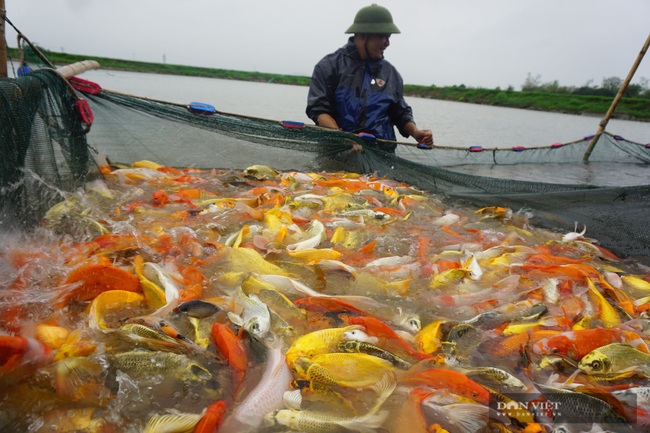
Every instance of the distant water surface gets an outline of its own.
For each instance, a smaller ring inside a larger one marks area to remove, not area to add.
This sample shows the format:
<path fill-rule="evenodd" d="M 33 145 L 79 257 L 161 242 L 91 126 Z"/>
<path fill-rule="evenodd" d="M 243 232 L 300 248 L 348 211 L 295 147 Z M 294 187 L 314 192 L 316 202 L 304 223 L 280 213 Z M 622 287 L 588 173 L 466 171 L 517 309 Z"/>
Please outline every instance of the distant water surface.
<path fill-rule="evenodd" d="M 441 146 L 464 147 L 480 145 L 486 148 L 521 146 L 532 147 L 545 146 L 557 142 L 568 142 L 580 139 L 597 131 L 601 117 L 563 114 L 410 97 L 406 99 L 413 108 L 419 127 L 433 130 L 435 143 Z M 105 89 L 177 103 L 203 102 L 214 105 L 218 111 L 277 120 L 292 120 L 312 123 L 305 113 L 308 87 L 266 83 L 104 70 L 84 72 L 81 77 L 98 83 Z M 639 143 L 650 143 L 650 123 L 612 119 L 608 124 L 607 131 Z"/>

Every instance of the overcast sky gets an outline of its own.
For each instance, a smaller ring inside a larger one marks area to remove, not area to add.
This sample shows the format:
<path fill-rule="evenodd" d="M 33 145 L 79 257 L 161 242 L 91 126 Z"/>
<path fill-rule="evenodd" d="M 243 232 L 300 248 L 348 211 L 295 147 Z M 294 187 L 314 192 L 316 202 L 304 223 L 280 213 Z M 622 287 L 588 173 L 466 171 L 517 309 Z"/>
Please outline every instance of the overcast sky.
<path fill-rule="evenodd" d="M 388 8 L 402 33 L 392 37 L 385 57 L 396 66 L 407 84 L 447 86 L 460 84 L 475 87 L 520 89 L 529 73 L 544 83 L 557 80 L 563 86 L 600 85 L 605 77 L 626 77 L 650 32 L 650 0 L 383 0 L 378 3 Z M 5 0 L 8 18 L 32 41 L 47 49 L 85 55 L 153 62 L 308 76 L 319 59 L 343 45 L 347 37 L 344 32 L 352 22 L 358 9 L 369 4 L 370 0 Z M 650 57 L 648 53 L 631 82 L 639 84 L 641 77 L 650 79 Z M 16 47 L 16 33 L 7 25 L 6 36 L 9 46 Z"/>

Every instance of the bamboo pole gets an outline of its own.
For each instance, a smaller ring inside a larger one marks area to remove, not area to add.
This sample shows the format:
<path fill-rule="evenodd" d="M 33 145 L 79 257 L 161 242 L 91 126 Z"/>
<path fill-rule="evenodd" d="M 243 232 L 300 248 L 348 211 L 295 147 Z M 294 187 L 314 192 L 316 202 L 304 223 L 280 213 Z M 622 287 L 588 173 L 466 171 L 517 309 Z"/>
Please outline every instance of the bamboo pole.
<path fill-rule="evenodd" d="M 629 72 L 627 77 L 621 86 L 616 96 L 604 117 L 601 121 L 598 129 L 591 141 L 588 148 L 583 157 L 583 161 L 587 161 L 593 150 L 598 140 L 604 131 L 616 107 L 623 95 L 650 45 L 650 35 L 649 34 L 644 45 L 638 55 L 637 58 Z"/>
<path fill-rule="evenodd" d="M 5 4 L 5 0 L 0 0 L 0 78 L 4 78 L 8 77 L 7 64 L 7 48 L 5 34 L 5 19 L 6 13 Z"/>

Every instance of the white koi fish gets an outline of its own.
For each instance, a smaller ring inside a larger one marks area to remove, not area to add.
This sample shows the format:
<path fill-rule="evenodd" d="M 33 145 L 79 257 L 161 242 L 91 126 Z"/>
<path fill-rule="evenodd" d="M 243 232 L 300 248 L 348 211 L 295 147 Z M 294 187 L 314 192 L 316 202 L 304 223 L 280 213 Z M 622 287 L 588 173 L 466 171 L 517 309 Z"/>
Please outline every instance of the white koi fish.
<path fill-rule="evenodd" d="M 402 266 L 413 263 L 415 259 L 409 256 L 390 256 L 381 258 L 369 262 L 364 266 L 369 267 L 393 267 Z"/>
<path fill-rule="evenodd" d="M 571 232 L 563 235 L 562 240 L 563 242 L 567 242 L 576 240 L 580 240 L 584 239 L 584 235 L 586 232 L 586 225 L 583 226 L 583 230 L 581 232 L 577 232 L 577 227 L 578 223 L 576 221 L 574 232 Z"/>
<path fill-rule="evenodd" d="M 339 227 L 342 227 L 347 230 L 353 230 L 360 229 L 366 226 L 362 216 L 359 216 L 356 220 L 348 218 L 342 217 L 334 217 L 330 219 L 326 222 L 326 226 L 328 226 L 335 229 Z"/>
<path fill-rule="evenodd" d="M 255 431 L 260 427 L 266 414 L 273 412 L 283 407 L 283 401 L 284 393 L 290 390 L 290 384 L 293 378 L 283 353 L 282 345 L 276 341 L 267 353 L 266 365 L 260 381 L 244 399 L 224 421 L 219 431 L 223 433 L 243 433 Z"/>
<path fill-rule="evenodd" d="M 228 312 L 228 316 L 232 323 L 245 329 L 250 335 L 259 340 L 264 339 L 269 333 L 271 326 L 271 314 L 266 304 L 260 300 L 258 296 L 254 294 L 247 296 L 240 287 L 235 291 L 234 300 L 237 305 L 244 305 L 239 315 L 233 312 Z"/>
<path fill-rule="evenodd" d="M 433 224 L 440 227 L 452 225 L 460 220 L 460 216 L 451 212 L 449 212 L 444 215 L 440 217 L 433 221 Z"/>
<path fill-rule="evenodd" d="M 150 262 L 145 262 L 143 270 L 144 273 L 147 278 L 153 281 L 158 281 L 164 289 L 166 304 L 151 315 L 162 316 L 170 312 L 177 307 L 180 297 L 180 290 L 175 281 L 171 277 L 160 265 Z"/>
<path fill-rule="evenodd" d="M 474 281 L 480 280 L 483 274 L 483 271 L 474 253 L 470 253 L 468 259 L 463 263 L 463 267 L 469 271 L 469 278 Z"/>
<path fill-rule="evenodd" d="M 297 280 L 281 275 L 270 275 L 266 274 L 264 275 L 256 275 L 256 278 L 273 286 L 281 292 L 285 294 L 288 292 L 302 294 L 308 296 L 325 296 L 329 297 L 331 295 L 324 295 L 314 290 Z"/>
<path fill-rule="evenodd" d="M 320 260 L 315 266 L 325 271 L 341 271 L 346 273 L 356 279 L 358 274 L 357 270 L 353 267 L 342 262 L 337 260 L 325 259 L 327 260 Z"/>
<path fill-rule="evenodd" d="M 306 237 L 302 241 L 288 245 L 287 246 L 287 251 L 295 251 L 316 248 L 320 243 L 326 239 L 326 230 L 324 225 L 320 221 L 315 219 L 310 223 L 310 227 L 305 233 Z"/>

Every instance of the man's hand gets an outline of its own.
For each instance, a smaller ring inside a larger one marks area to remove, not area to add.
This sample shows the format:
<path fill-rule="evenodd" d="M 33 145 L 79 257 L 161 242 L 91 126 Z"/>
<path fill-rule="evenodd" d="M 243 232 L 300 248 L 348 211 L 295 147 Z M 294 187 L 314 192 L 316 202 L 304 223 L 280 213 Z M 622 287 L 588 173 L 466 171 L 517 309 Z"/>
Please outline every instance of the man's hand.
<path fill-rule="evenodd" d="M 351 151 L 353 153 L 364 153 L 364 149 L 362 145 L 356 142 L 352 142 L 352 146 Z"/>
<path fill-rule="evenodd" d="M 422 130 L 416 129 L 413 133 L 412 135 L 417 142 L 420 143 L 424 144 L 429 147 L 427 148 L 432 148 L 433 146 L 433 140 L 432 131 L 427 129 Z"/>
<path fill-rule="evenodd" d="M 404 126 L 404 131 L 409 135 L 413 137 L 417 142 L 425 145 L 429 148 L 433 148 L 433 140 L 432 131 L 427 129 L 422 130 L 418 129 L 414 122 L 409 122 Z"/>
<path fill-rule="evenodd" d="M 336 121 L 331 115 L 326 113 L 323 113 L 318 116 L 316 124 L 319 126 L 335 129 L 339 129 L 339 127 Z"/>

